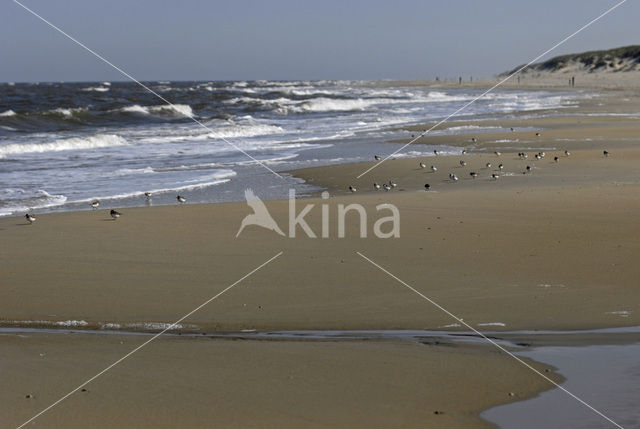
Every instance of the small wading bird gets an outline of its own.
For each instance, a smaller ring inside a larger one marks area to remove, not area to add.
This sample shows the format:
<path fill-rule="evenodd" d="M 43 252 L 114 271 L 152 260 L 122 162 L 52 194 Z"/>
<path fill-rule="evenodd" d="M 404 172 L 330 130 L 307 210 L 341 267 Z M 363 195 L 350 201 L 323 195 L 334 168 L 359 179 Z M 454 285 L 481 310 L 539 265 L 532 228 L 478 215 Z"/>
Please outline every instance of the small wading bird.
<path fill-rule="evenodd" d="M 499 164 L 498 168 L 502 171 L 504 168 L 503 164 Z"/>
<path fill-rule="evenodd" d="M 430 184 L 425 184 L 424 186 L 426 191 L 429 191 L 431 188 Z"/>
<path fill-rule="evenodd" d="M 458 179 L 456 175 L 451 173 L 449 175 L 450 180 L 455 181 L 459 180 Z"/>
<path fill-rule="evenodd" d="M 468 164 L 464 161 L 462 160 L 459 162 L 462 167 L 466 166 Z"/>
<path fill-rule="evenodd" d="M 467 154 L 467 150 L 465 149 L 462 150 L 462 155 L 466 155 Z"/>
<path fill-rule="evenodd" d="M 501 156 L 501 153 L 499 151 L 495 151 L 494 154 L 497 156 Z"/>
<path fill-rule="evenodd" d="M 604 150 L 603 153 L 604 156 L 607 157 L 609 156 L 609 152 L 606 150 Z"/>
<path fill-rule="evenodd" d="M 426 165 L 422 162 L 419 163 L 420 168 L 424 169 L 425 167 L 426 169 Z"/>
<path fill-rule="evenodd" d="M 567 150 L 564 151 L 565 156 L 568 156 L 566 157 L 570 156 L 570 152 Z"/>
<path fill-rule="evenodd" d="M 94 210 L 98 208 L 100 204 L 99 200 L 94 200 L 91 204 L 91 206 Z"/>
<path fill-rule="evenodd" d="M 121 215 L 121 213 L 113 209 L 110 211 L 110 215 L 114 220 L 120 217 Z"/>
<path fill-rule="evenodd" d="M 36 221 L 36 217 L 28 213 L 25 215 L 25 219 L 31 224 Z"/>
<path fill-rule="evenodd" d="M 355 187 L 351 186 L 349 186 L 349 190 L 353 193 L 355 193 L 357 191 Z"/>
<path fill-rule="evenodd" d="M 150 199 L 152 194 L 151 192 L 145 192 L 144 194 L 147 199 Z"/>
<path fill-rule="evenodd" d="M 385 191 L 389 191 L 391 188 L 390 186 L 385 183 L 384 185 L 383 183 L 383 188 Z"/>
<path fill-rule="evenodd" d="M 283 237 L 285 235 L 271 216 L 263 202 L 253 193 L 252 189 L 245 189 L 245 196 L 248 206 L 253 209 L 254 213 L 246 216 L 241 222 L 241 226 L 236 235 L 237 238 L 244 228 L 249 225 L 257 225 L 270 230 L 274 231 Z"/>
<path fill-rule="evenodd" d="M 554 162 L 558 163 L 559 161 L 559 159 L 556 155 L 554 158 Z"/>
<path fill-rule="evenodd" d="M 497 180 L 499 177 L 498 175 L 494 173 L 494 174 L 491 175 L 491 176 L 493 180 Z"/>
<path fill-rule="evenodd" d="M 176 197 L 177 201 L 181 204 L 186 202 L 186 198 L 180 195 L 176 195 L 178 196 Z"/>
<path fill-rule="evenodd" d="M 375 155 L 374 158 L 376 161 L 380 161 L 381 159 L 382 158 L 378 155 Z"/>
<path fill-rule="evenodd" d="M 432 172 L 436 172 L 437 170 L 437 168 L 433 165 L 432 164 L 430 168 Z"/>
<path fill-rule="evenodd" d="M 397 184 L 391 180 L 389 182 L 389 186 L 393 188 L 397 187 Z"/>
<path fill-rule="evenodd" d="M 486 167 L 487 169 L 492 167 L 492 164 L 490 163 L 486 163 Z"/>
<path fill-rule="evenodd" d="M 439 151 L 437 150 L 435 150 L 433 151 L 436 156 L 439 155 Z"/>
<path fill-rule="evenodd" d="M 470 172 L 470 176 L 475 179 L 478 175 L 476 172 Z"/>
<path fill-rule="evenodd" d="M 379 190 L 380 190 L 381 186 L 379 184 L 375 183 L 373 185 L 374 189 Z"/>

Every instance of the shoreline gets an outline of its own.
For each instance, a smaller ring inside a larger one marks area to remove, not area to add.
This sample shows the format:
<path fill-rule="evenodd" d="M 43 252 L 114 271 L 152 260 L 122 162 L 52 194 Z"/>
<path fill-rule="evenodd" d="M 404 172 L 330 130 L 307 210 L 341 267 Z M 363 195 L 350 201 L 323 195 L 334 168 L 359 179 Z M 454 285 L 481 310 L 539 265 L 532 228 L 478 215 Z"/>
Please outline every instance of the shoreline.
<path fill-rule="evenodd" d="M 4 263 L 0 292 L 0 326 L 17 322 L 33 327 L 71 326 L 73 332 L 0 332 L 4 353 L 0 363 L 10 376 L 0 398 L 7 407 L 0 410 L 0 420 L 19 423 L 132 349 L 137 335 L 153 335 L 140 330 L 133 336 L 118 331 L 96 335 L 81 330 L 108 324 L 139 328 L 150 322 L 156 333 L 282 250 L 282 256 L 191 317 L 154 344 L 41 420 L 46 425 L 168 427 L 179 420 L 195 426 L 215 417 L 222 425 L 337 426 L 404 426 L 491 427 L 479 414 L 492 406 L 532 397 L 552 386 L 488 345 L 430 341 L 418 344 L 392 338 L 326 339 L 311 341 L 288 338 L 266 341 L 238 331 L 392 331 L 397 330 L 446 331 L 445 336 L 462 332 L 453 319 L 422 300 L 355 254 L 360 251 L 480 331 L 532 346 L 569 343 L 569 334 L 530 335 L 519 330 L 581 330 L 640 326 L 640 292 L 637 288 L 640 225 L 635 220 L 640 209 L 640 150 L 637 132 L 640 116 L 588 116 L 600 108 L 616 114 L 640 105 L 638 97 L 618 101 L 607 96 L 583 103 L 576 111 L 581 116 L 486 121 L 525 130 L 509 133 L 511 143 L 492 133 L 428 136 L 423 143 L 469 147 L 469 154 L 420 158 L 438 166 L 437 172 L 419 168 L 417 158 L 389 159 L 359 181 L 354 178 L 374 162 L 328 166 L 288 172 L 330 192 L 329 201 L 314 196 L 296 200 L 298 214 L 306 204 L 314 204 L 305 220 L 317 234 L 324 222 L 321 205 L 328 205 L 330 238 L 308 238 L 301 230 L 294 240 L 253 225 L 236 237 L 241 220 L 252 211 L 244 202 L 196 204 L 127 208 L 120 219 L 111 221 L 106 210 L 39 214 L 33 226 L 16 217 L 0 217 L 0 257 Z M 346 237 L 337 238 L 337 206 L 361 203 L 369 217 L 369 233 L 380 203 L 396 204 L 401 214 L 401 236 L 395 239 L 360 238 L 357 216 L 347 216 Z M 609 341 L 637 341 L 637 333 L 626 334 L 583 332 L 581 344 L 605 344 Z M 287 200 L 264 201 L 275 221 L 286 230 L 289 208 Z M 159 418 L 144 422 L 134 413 L 114 413 L 125 402 Z M 399 184 L 392 192 L 375 191 L 371 184 L 391 180 Z M 550 365 L 528 361 L 541 370 L 554 371 Z M 548 153 L 539 161 L 532 156 L 542 148 Z M 526 161 L 515 155 L 523 150 L 530 155 Z M 452 172 L 461 177 L 458 182 L 447 179 Z M 465 121 L 446 122 L 449 126 L 465 125 Z M 225 406 L 205 407 L 212 400 Z M 539 137 L 531 128 L 543 128 Z M 232 330 L 231 338 L 219 338 Z"/>

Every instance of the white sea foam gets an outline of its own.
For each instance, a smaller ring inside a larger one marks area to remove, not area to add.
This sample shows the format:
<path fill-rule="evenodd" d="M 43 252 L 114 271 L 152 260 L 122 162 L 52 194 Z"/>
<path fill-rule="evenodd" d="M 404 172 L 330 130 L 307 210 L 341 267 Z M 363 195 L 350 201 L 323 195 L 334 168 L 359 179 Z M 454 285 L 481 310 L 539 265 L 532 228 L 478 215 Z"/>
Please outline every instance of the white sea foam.
<path fill-rule="evenodd" d="M 477 326 L 498 326 L 502 327 L 506 326 L 506 324 L 502 322 L 488 322 L 484 323 L 478 323 Z"/>
<path fill-rule="evenodd" d="M 125 139 L 119 136 L 111 134 L 97 134 L 97 135 L 81 138 L 72 138 L 43 143 L 21 144 L 16 143 L 0 146 L 0 157 L 8 155 L 13 155 L 48 152 L 52 152 L 72 150 L 83 150 L 119 146 L 127 145 L 128 143 Z"/>
<path fill-rule="evenodd" d="M 4 188 L 0 190 L 0 216 L 6 216 L 18 213 L 29 211 L 36 209 L 52 207 L 63 205 L 66 201 L 67 197 L 63 195 L 50 195 L 47 191 L 39 189 L 34 191 L 17 188 Z"/>
<path fill-rule="evenodd" d="M 143 106 L 136 104 L 124 107 L 116 110 L 123 112 L 145 115 L 171 115 L 181 117 L 192 117 L 193 113 L 192 108 L 188 105 L 180 104 L 166 105 Z"/>
<path fill-rule="evenodd" d="M 0 112 L 0 117 L 6 117 L 15 116 L 16 114 L 13 110 L 9 109 L 11 110 L 7 110 L 1 113 Z"/>
<path fill-rule="evenodd" d="M 87 87 L 89 88 L 84 88 L 81 90 L 88 92 L 94 91 L 95 92 L 105 92 L 109 91 L 110 88 L 106 87 Z"/>
<path fill-rule="evenodd" d="M 145 168 L 132 169 L 126 168 L 116 170 L 115 173 L 117 175 L 126 175 L 141 174 L 145 174 L 154 173 L 155 172 L 153 168 L 149 167 L 145 167 Z"/>

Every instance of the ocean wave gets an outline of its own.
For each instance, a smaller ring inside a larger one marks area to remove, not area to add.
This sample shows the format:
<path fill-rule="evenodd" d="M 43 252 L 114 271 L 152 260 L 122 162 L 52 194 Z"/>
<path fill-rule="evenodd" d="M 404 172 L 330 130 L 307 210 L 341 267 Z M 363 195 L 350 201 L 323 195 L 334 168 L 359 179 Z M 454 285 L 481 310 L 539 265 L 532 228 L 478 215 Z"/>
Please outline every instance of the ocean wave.
<path fill-rule="evenodd" d="M 143 106 L 136 104 L 124 107 L 123 108 L 115 109 L 115 111 L 120 112 L 154 116 L 156 115 L 161 116 L 184 117 L 193 117 L 193 110 L 189 105 L 181 104 L 165 105 Z"/>
<path fill-rule="evenodd" d="M 153 173 L 155 172 L 153 168 L 148 166 L 148 167 L 143 168 L 131 169 L 127 168 L 119 169 L 114 172 L 115 175 L 127 175 L 142 174 L 146 174 Z"/>
<path fill-rule="evenodd" d="M 15 116 L 16 114 L 13 110 L 9 109 L 10 110 L 5 111 L 1 113 L 0 112 L 0 117 L 6 117 Z"/>
<path fill-rule="evenodd" d="M 4 216 L 11 215 L 15 213 L 30 211 L 36 209 L 60 206 L 66 202 L 67 197 L 63 195 L 51 195 L 46 191 L 41 189 L 34 191 L 16 188 L 5 188 L 0 191 L 0 216 Z"/>
<path fill-rule="evenodd" d="M 82 91 L 91 92 L 91 91 L 98 92 L 106 92 L 110 90 L 110 88 L 106 87 L 90 87 L 86 88 L 83 88 Z"/>
<path fill-rule="evenodd" d="M 83 138 L 71 138 L 45 143 L 19 144 L 17 143 L 0 146 L 0 158 L 9 155 L 13 155 L 48 152 L 52 152 L 72 150 L 82 150 L 127 145 L 128 143 L 125 139 L 119 136 L 111 134 L 100 134 Z"/>

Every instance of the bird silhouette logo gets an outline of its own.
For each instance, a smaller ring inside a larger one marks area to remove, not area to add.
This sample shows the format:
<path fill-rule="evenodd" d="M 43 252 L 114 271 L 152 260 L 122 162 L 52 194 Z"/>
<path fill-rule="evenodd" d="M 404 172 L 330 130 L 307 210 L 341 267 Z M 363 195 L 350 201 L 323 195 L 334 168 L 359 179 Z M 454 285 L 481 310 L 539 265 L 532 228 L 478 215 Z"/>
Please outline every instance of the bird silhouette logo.
<path fill-rule="evenodd" d="M 249 188 L 245 190 L 245 197 L 248 205 L 253 209 L 254 213 L 248 215 L 243 219 L 239 230 L 235 236 L 238 237 L 245 227 L 251 225 L 256 225 L 274 231 L 280 235 L 284 236 L 285 235 L 279 227 L 268 211 L 265 205 L 259 197 L 255 195 L 252 189 Z"/>

